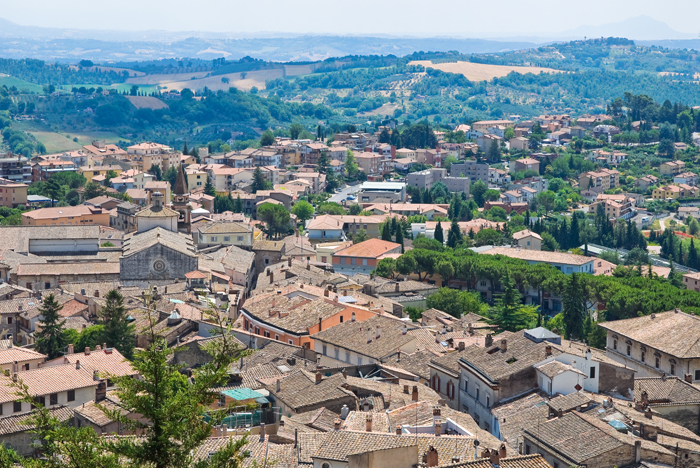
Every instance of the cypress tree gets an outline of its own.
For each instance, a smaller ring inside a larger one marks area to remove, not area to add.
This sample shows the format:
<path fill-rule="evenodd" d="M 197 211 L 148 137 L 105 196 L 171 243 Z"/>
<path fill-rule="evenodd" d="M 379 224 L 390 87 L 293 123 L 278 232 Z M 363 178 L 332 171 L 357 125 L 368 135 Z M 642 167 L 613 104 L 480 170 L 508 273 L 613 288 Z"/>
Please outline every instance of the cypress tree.
<path fill-rule="evenodd" d="M 453 248 L 455 248 L 461 239 L 461 232 L 456 220 L 453 219 L 451 223 L 450 229 L 448 233 L 447 246 Z"/>
<path fill-rule="evenodd" d="M 390 223 L 387 221 L 383 223 L 381 233 L 381 238 L 382 240 L 391 242 L 392 238 L 391 240 Z"/>
<path fill-rule="evenodd" d="M 444 237 L 443 230 L 441 226 L 441 222 L 439 221 L 438 221 L 434 234 L 434 239 L 438 241 L 442 244 L 444 244 Z"/>
<path fill-rule="evenodd" d="M 133 350 L 136 342 L 135 331 L 135 325 L 129 323 L 127 319 L 128 315 L 124 303 L 123 296 L 116 290 L 110 290 L 105 297 L 106 301 L 100 312 L 100 316 L 104 327 L 104 340 L 110 347 L 114 347 L 126 357 L 130 359 L 133 355 Z"/>
<path fill-rule="evenodd" d="M 182 152 L 185 155 L 189 154 L 187 143 L 185 140 Z"/>
<path fill-rule="evenodd" d="M 694 239 L 691 239 L 688 254 L 687 266 L 693 269 L 700 269 L 700 263 L 698 259 L 698 254 L 694 244 Z"/>
<path fill-rule="evenodd" d="M 401 252 L 403 255 L 404 251 L 404 242 L 403 231 L 400 226 L 396 231 L 395 241 L 396 243 L 401 245 Z"/>

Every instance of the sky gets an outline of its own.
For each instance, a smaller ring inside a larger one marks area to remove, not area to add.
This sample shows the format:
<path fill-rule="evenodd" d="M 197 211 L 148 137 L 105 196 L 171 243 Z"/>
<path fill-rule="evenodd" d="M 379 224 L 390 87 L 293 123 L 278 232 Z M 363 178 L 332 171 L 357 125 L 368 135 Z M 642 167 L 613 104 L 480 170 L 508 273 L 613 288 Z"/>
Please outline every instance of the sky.
<path fill-rule="evenodd" d="M 580 26 L 613 23 L 640 15 L 646 15 L 666 23 L 675 31 L 697 35 L 700 30 L 697 19 L 700 15 L 700 0 L 587 0 L 583 2 L 564 1 L 551 4 L 519 0 L 236 0 L 122 0 L 115 2 L 100 0 L 0 0 L 0 17 L 22 25 L 77 29 L 201 31 L 236 33 L 282 32 L 365 35 L 454 36 L 470 37 L 531 35 L 538 36 L 570 30 Z"/>

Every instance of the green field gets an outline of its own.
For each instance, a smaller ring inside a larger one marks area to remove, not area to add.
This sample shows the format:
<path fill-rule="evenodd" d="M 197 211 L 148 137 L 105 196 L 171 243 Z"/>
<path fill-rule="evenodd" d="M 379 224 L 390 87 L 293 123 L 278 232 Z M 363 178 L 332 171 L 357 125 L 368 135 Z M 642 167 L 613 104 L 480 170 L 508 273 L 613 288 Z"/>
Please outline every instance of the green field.
<path fill-rule="evenodd" d="M 75 150 L 82 148 L 82 146 L 91 144 L 95 140 L 104 140 L 108 143 L 117 143 L 120 139 L 118 135 L 112 132 L 92 132 L 74 133 L 68 132 L 64 133 L 60 133 L 45 131 L 38 131 L 26 130 L 45 146 L 48 154 L 56 153 L 64 151 Z M 74 142 L 74 138 L 78 138 L 78 142 Z"/>
<path fill-rule="evenodd" d="M 14 86 L 22 92 L 26 92 L 43 93 L 43 87 L 39 85 L 32 83 L 10 76 L 4 74 L 0 74 L 0 86 L 6 86 L 9 88 Z"/>

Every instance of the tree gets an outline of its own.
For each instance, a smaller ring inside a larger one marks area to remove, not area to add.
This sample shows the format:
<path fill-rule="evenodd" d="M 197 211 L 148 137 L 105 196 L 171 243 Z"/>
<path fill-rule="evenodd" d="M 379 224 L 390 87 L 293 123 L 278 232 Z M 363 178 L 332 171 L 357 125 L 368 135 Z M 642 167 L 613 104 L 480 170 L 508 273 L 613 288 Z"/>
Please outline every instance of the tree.
<path fill-rule="evenodd" d="M 163 180 L 169 182 L 170 186 L 174 187 L 177 177 L 178 171 L 174 165 L 171 165 L 166 171 L 163 175 Z"/>
<path fill-rule="evenodd" d="M 364 229 L 360 229 L 358 232 L 353 235 L 352 239 L 354 244 L 357 244 L 365 241 L 369 239 L 369 237 L 367 233 Z"/>
<path fill-rule="evenodd" d="M 253 182 L 251 188 L 253 193 L 257 193 L 257 191 L 262 190 L 268 190 L 271 188 L 271 184 L 267 181 L 261 169 L 258 165 L 254 171 L 253 178 Z"/>
<path fill-rule="evenodd" d="M 395 241 L 396 243 L 401 245 L 401 252 L 403 255 L 404 251 L 404 242 L 403 231 L 400 227 L 396 230 Z"/>
<path fill-rule="evenodd" d="M 500 281 L 505 292 L 496 300 L 496 305 L 490 311 L 491 318 L 490 323 L 497 326 L 499 330 L 514 332 L 531 327 L 535 321 L 537 313 L 534 307 L 521 305 L 521 297 L 510 274 L 506 273 Z"/>
<path fill-rule="evenodd" d="M 349 178 L 355 178 L 358 174 L 358 170 L 359 170 L 357 162 L 352 151 L 348 149 L 346 153 L 346 157 L 344 165 L 346 173 Z"/>
<path fill-rule="evenodd" d="M 391 279 L 395 278 L 395 273 L 397 269 L 396 261 L 392 258 L 384 258 L 378 262 L 376 269 L 373 272 L 375 275 Z"/>
<path fill-rule="evenodd" d="M 264 147 L 265 146 L 270 146 L 274 144 L 275 143 L 275 139 L 274 135 L 271 130 L 266 130 L 262 135 L 260 139 L 260 145 Z"/>
<path fill-rule="evenodd" d="M 56 179 L 52 177 L 45 182 L 44 188 L 44 192 L 50 197 L 52 202 L 52 207 L 55 199 L 56 201 L 62 192 L 62 190 Z"/>
<path fill-rule="evenodd" d="M 488 159 L 491 161 L 497 161 L 500 159 L 501 155 L 500 148 L 499 144 L 497 140 L 492 140 L 489 149 L 488 155 Z"/>
<path fill-rule="evenodd" d="M 500 232 L 493 229 L 487 228 L 489 229 L 483 229 L 477 232 L 474 239 L 474 242 L 477 247 L 487 245 L 492 245 L 497 246 L 503 244 L 503 234 Z"/>
<path fill-rule="evenodd" d="M 296 140 L 298 139 L 300 134 L 304 129 L 304 127 L 299 123 L 296 122 L 291 124 L 289 129 L 290 133 L 290 136 L 292 140 Z"/>
<path fill-rule="evenodd" d="M 658 145 L 657 150 L 659 156 L 665 157 L 670 159 L 674 159 L 675 155 L 675 146 L 673 140 L 667 138 L 661 140 Z"/>
<path fill-rule="evenodd" d="M 392 241 L 391 234 L 390 223 L 388 220 L 381 224 L 381 239 L 385 241 L 391 242 Z"/>
<path fill-rule="evenodd" d="M 212 196 L 216 196 L 216 191 L 208 176 L 207 177 L 204 189 L 204 193 L 207 195 Z"/>
<path fill-rule="evenodd" d="M 485 183 L 481 180 L 477 180 L 474 184 L 472 184 L 470 188 L 470 192 L 474 200 L 479 207 L 483 207 L 485 199 L 484 197 L 485 193 L 488 189 Z"/>
<path fill-rule="evenodd" d="M 243 203 L 239 194 L 234 202 L 233 209 L 231 210 L 235 213 L 243 213 L 244 210 Z M 229 195 L 230 197 L 230 192 Z"/>
<path fill-rule="evenodd" d="M 314 209 L 312 205 L 304 200 L 300 200 L 302 201 L 297 202 L 292 209 L 292 213 L 297 216 L 297 219 L 304 225 L 305 221 L 311 219 L 314 213 Z"/>
<path fill-rule="evenodd" d="M 423 249 L 430 250 L 438 252 L 442 252 L 444 249 L 444 244 L 435 239 L 430 239 L 421 234 L 413 240 L 413 249 Z"/>
<path fill-rule="evenodd" d="M 565 286 L 563 297 L 563 318 L 566 339 L 581 340 L 585 339 L 584 328 L 584 321 L 587 315 L 586 299 L 587 295 L 586 289 L 583 280 L 578 273 L 572 273 L 567 279 Z"/>
<path fill-rule="evenodd" d="M 442 226 L 440 221 L 438 221 L 434 233 L 434 239 L 442 244 L 444 244 L 444 238 Z"/>
<path fill-rule="evenodd" d="M 291 230 L 290 221 L 290 214 L 284 206 L 271 203 L 264 203 L 257 209 L 257 218 L 267 224 L 262 229 L 270 239 L 277 239 L 282 234 L 286 234 Z"/>
<path fill-rule="evenodd" d="M 148 172 L 153 175 L 156 179 L 158 181 L 162 180 L 162 171 L 161 166 L 156 164 L 152 164 Z"/>
<path fill-rule="evenodd" d="M 136 342 L 135 331 L 135 325 L 129 323 L 127 319 L 128 314 L 124 305 L 124 300 L 122 295 L 116 290 L 110 290 L 105 297 L 105 305 L 101 308 L 100 313 L 101 322 L 104 326 L 104 340 L 107 345 L 115 348 L 128 359 L 133 358 L 133 350 Z"/>
<path fill-rule="evenodd" d="M 456 247 L 460 242 L 462 240 L 462 236 L 460 228 L 456 220 L 453 219 L 448 233 L 447 246 L 452 248 L 456 248 Z"/>
<path fill-rule="evenodd" d="M 481 301 L 477 294 L 465 291 L 461 291 L 445 287 L 443 287 L 436 292 L 430 295 L 426 300 L 427 307 L 436 309 L 446 313 L 456 318 L 460 318 L 461 316 L 469 313 L 484 314 L 486 307 Z"/>
<path fill-rule="evenodd" d="M 556 194 L 550 190 L 545 191 L 541 192 L 537 195 L 537 202 L 548 212 L 553 210 L 555 206 L 556 198 Z"/>
<path fill-rule="evenodd" d="M 187 143 L 185 140 L 183 144 L 183 148 L 182 152 L 184 156 L 185 155 L 189 154 L 188 147 L 187 148 Z"/>
<path fill-rule="evenodd" d="M 39 312 L 42 318 L 39 322 L 40 330 L 35 333 L 36 345 L 36 350 L 41 353 L 47 355 L 49 359 L 53 359 L 62 355 L 63 349 L 66 345 L 63 333 L 63 328 L 66 322 L 58 313 L 63 308 L 56 300 L 54 294 L 50 294 L 43 299 Z"/>

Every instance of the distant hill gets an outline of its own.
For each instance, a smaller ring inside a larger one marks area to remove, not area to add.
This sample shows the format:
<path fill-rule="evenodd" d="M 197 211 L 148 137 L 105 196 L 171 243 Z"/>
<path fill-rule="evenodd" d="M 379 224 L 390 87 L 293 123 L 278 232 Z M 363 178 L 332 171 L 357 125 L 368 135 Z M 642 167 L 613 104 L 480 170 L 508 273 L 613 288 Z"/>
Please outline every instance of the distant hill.
<path fill-rule="evenodd" d="M 556 35 L 565 38 L 580 38 L 585 37 L 589 38 L 604 37 L 622 37 L 635 40 L 653 40 L 686 39 L 697 38 L 697 35 L 682 33 L 674 30 L 665 23 L 644 15 L 642 15 L 619 22 L 606 24 L 598 26 L 582 26 L 575 29 L 563 32 Z"/>

